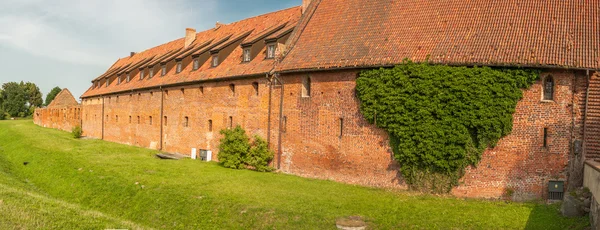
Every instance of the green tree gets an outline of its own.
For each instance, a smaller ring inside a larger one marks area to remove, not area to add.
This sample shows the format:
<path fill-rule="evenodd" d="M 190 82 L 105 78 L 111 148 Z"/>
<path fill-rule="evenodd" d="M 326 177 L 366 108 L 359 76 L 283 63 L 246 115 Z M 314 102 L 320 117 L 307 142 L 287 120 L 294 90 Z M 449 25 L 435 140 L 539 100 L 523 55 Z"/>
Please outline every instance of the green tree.
<path fill-rule="evenodd" d="M 42 94 L 39 88 L 36 84 L 30 82 L 26 82 L 25 85 L 28 96 L 28 104 L 31 111 L 31 108 L 37 108 L 42 106 L 43 104 Z"/>
<path fill-rule="evenodd" d="M 27 104 L 29 97 L 26 88 L 25 83 L 8 82 L 2 85 L 3 94 L 2 105 L 2 109 L 13 117 L 17 117 L 20 115 L 24 116 L 29 113 L 29 110 Z"/>
<path fill-rule="evenodd" d="M 46 95 L 45 104 L 43 105 L 47 106 L 52 102 L 57 95 L 57 94 L 61 92 L 63 90 L 59 87 L 55 87 Z"/>

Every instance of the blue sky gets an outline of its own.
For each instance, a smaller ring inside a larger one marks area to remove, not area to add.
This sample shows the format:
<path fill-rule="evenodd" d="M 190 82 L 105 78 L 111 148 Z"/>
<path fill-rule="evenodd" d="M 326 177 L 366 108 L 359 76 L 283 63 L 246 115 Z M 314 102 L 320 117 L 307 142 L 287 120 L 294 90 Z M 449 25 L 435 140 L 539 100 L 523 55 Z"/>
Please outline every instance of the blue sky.
<path fill-rule="evenodd" d="M 198 32 L 214 27 L 216 22 L 231 23 L 245 18 L 300 5 L 302 0 L 131 0 L 0 0 L 0 84 L 11 81 L 28 81 L 36 83 L 45 95 L 55 86 L 68 89 L 78 98 L 91 84 L 91 80 L 100 75 L 119 58 L 126 56 L 132 51 L 138 52 L 184 36 L 186 27 L 196 28 Z"/>

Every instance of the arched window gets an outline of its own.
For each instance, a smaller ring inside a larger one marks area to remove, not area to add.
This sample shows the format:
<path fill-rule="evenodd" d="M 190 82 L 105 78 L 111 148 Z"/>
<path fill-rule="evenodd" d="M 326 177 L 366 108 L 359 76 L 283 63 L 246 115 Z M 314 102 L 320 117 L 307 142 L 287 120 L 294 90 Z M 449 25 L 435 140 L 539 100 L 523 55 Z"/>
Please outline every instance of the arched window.
<path fill-rule="evenodd" d="M 543 100 L 548 100 L 550 101 L 554 99 L 553 97 L 554 95 L 554 81 L 552 76 L 548 76 L 544 79 L 543 90 Z"/>

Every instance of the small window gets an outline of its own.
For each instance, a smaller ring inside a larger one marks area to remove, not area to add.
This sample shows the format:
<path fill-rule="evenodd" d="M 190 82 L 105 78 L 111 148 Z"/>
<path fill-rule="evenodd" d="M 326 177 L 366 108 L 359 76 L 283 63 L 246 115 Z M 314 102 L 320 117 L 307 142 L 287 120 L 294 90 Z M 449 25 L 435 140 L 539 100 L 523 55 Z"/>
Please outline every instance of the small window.
<path fill-rule="evenodd" d="M 548 147 L 548 128 L 544 128 L 543 131 L 543 146 L 544 148 Z"/>
<path fill-rule="evenodd" d="M 162 65 L 161 68 L 161 76 L 165 76 L 167 72 L 167 70 L 166 65 Z"/>
<path fill-rule="evenodd" d="M 275 44 L 271 44 L 267 46 L 267 58 L 270 59 L 275 58 L 275 54 L 276 48 Z"/>
<path fill-rule="evenodd" d="M 547 100 L 549 101 L 553 100 L 554 84 L 553 78 L 552 76 L 548 76 L 544 79 L 543 92 L 543 100 Z"/>
<path fill-rule="evenodd" d="M 144 69 L 140 70 L 140 79 L 141 81 L 144 77 L 144 70 L 142 70 Z"/>
<path fill-rule="evenodd" d="M 177 61 L 176 73 L 180 73 L 182 70 L 182 63 L 180 60 L 178 63 Z"/>
<path fill-rule="evenodd" d="M 189 117 L 186 116 L 184 119 L 183 126 L 185 127 L 189 127 Z"/>
<path fill-rule="evenodd" d="M 282 119 L 282 132 L 284 132 L 284 134 L 287 130 L 287 116 L 284 116 Z"/>
<path fill-rule="evenodd" d="M 216 55 L 212 57 L 212 67 L 217 67 L 219 64 L 219 60 L 218 55 Z"/>
<path fill-rule="evenodd" d="M 149 116 L 149 125 L 153 125 L 153 117 L 151 116 Z"/>
<path fill-rule="evenodd" d="M 119 118 L 117 114 L 115 117 L 115 122 L 118 123 L 119 122 Z"/>
<path fill-rule="evenodd" d="M 202 95 L 204 92 L 204 87 L 202 86 L 200 86 L 199 89 L 200 94 Z"/>
<path fill-rule="evenodd" d="M 211 132 L 213 131 L 213 124 L 212 120 L 209 120 L 208 123 L 208 131 Z"/>
<path fill-rule="evenodd" d="M 106 82 L 106 87 L 110 86 L 109 85 L 109 80 L 111 79 L 107 79 Z"/>
<path fill-rule="evenodd" d="M 121 84 L 121 76 L 118 76 L 117 79 L 117 83 L 118 85 Z"/>
<path fill-rule="evenodd" d="M 130 75 L 128 72 L 126 79 L 127 84 L 129 81 L 130 83 Z"/>
<path fill-rule="evenodd" d="M 193 70 L 198 70 L 199 68 L 199 58 L 195 58 L 193 61 Z"/>
<path fill-rule="evenodd" d="M 185 89 L 183 88 L 180 89 L 182 95 L 186 94 L 185 93 Z"/>
<path fill-rule="evenodd" d="M 251 49 L 249 48 L 245 48 L 243 52 L 243 61 L 246 62 L 250 62 L 251 60 Z"/>
<path fill-rule="evenodd" d="M 311 93 L 311 81 L 310 77 L 307 77 L 303 79 L 302 86 L 303 86 L 302 91 L 302 97 L 310 97 Z"/>
<path fill-rule="evenodd" d="M 129 116 L 129 122 L 131 125 L 132 121 L 132 116 Z"/>
<path fill-rule="evenodd" d="M 339 137 L 342 137 L 343 136 L 344 120 L 343 118 L 339 118 Z"/>
<path fill-rule="evenodd" d="M 154 68 L 150 68 L 152 69 L 149 69 L 149 78 L 152 78 L 154 74 Z"/>
<path fill-rule="evenodd" d="M 228 123 L 228 128 L 231 129 L 232 129 L 233 125 L 233 121 L 232 116 L 229 116 Z"/>
<path fill-rule="evenodd" d="M 253 82 L 252 85 L 254 89 L 256 95 L 258 96 L 259 94 L 259 84 L 257 82 Z"/>
<path fill-rule="evenodd" d="M 232 94 L 233 95 L 235 95 L 235 85 L 234 84 L 230 84 L 229 87 Z"/>
<path fill-rule="evenodd" d="M 151 90 L 150 94 L 151 98 L 153 96 L 153 92 Z"/>
<path fill-rule="evenodd" d="M 141 119 L 140 116 L 137 116 L 137 124 L 140 124 L 141 123 Z"/>
<path fill-rule="evenodd" d="M 167 124 L 168 121 L 167 116 L 164 116 L 163 120 L 164 126 L 167 126 L 168 122 Z"/>

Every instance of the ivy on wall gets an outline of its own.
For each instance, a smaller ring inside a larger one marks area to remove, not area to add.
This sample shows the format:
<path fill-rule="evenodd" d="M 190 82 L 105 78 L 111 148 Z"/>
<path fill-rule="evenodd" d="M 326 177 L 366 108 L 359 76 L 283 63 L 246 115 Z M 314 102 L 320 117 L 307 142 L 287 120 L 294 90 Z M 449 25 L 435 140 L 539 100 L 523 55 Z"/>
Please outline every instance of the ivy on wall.
<path fill-rule="evenodd" d="M 465 168 L 470 165 L 476 166 L 485 150 L 496 145 L 498 141 L 512 131 L 513 117 L 517 103 L 523 96 L 521 89 L 528 89 L 539 76 L 539 70 L 521 69 L 499 69 L 487 67 L 455 67 L 407 61 L 395 67 L 362 71 L 357 79 L 356 91 L 361 104 L 361 112 L 368 121 L 389 132 L 391 147 L 400 166 L 400 170 L 406 182 L 411 189 L 436 193 L 445 193 L 458 184 L 458 180 L 464 175 Z"/>

